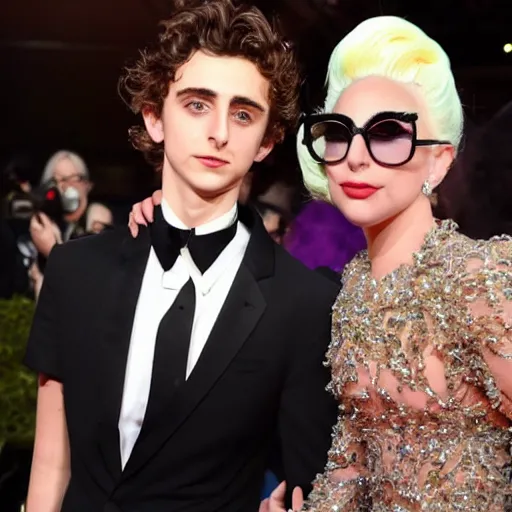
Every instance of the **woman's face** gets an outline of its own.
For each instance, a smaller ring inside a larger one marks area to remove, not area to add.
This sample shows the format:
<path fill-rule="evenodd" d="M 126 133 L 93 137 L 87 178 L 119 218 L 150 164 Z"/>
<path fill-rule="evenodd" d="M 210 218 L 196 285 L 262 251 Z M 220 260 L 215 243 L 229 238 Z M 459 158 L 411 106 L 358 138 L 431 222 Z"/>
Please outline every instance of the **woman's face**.
<path fill-rule="evenodd" d="M 442 180 L 453 158 L 453 149 L 450 145 L 418 146 L 411 160 L 402 165 L 393 167 L 377 162 L 372 157 L 362 136 L 357 134 L 353 139 L 346 158 L 338 164 L 325 166 L 332 201 L 348 219 L 352 223 L 364 228 L 368 228 L 390 220 L 419 201 L 429 201 L 421 192 L 423 183 L 428 179 L 434 187 Z M 362 127 L 372 118 L 381 112 L 414 113 L 418 116 L 416 123 L 417 139 L 435 139 L 426 107 L 417 85 L 399 83 L 383 77 L 368 77 L 352 83 L 341 95 L 334 108 L 334 112 L 349 117 L 357 127 Z M 394 150 L 392 146 L 384 151 L 385 159 L 392 159 Z M 404 140 L 411 127 L 408 123 L 404 123 L 397 127 L 404 130 Z"/>

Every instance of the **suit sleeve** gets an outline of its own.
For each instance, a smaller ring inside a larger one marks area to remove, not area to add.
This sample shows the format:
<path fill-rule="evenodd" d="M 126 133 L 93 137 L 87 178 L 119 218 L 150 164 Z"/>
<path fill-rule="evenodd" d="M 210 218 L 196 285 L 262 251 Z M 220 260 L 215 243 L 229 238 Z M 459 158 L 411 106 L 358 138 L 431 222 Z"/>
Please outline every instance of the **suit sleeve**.
<path fill-rule="evenodd" d="M 311 490 L 313 481 L 318 473 L 322 473 L 326 464 L 328 451 L 331 445 L 331 434 L 337 418 L 337 404 L 333 396 L 325 390 L 330 378 L 330 370 L 323 365 L 331 334 L 331 309 L 336 294 L 332 294 L 324 302 L 324 307 L 319 308 L 317 321 L 311 317 L 303 336 L 294 343 L 294 350 L 282 397 L 279 418 L 279 438 L 283 475 L 287 483 L 287 493 L 289 498 L 295 486 L 300 486 L 306 497 Z"/>
<path fill-rule="evenodd" d="M 62 299 L 59 294 L 62 277 L 62 269 L 59 265 L 61 246 L 56 245 L 49 256 L 43 283 L 39 297 L 25 353 L 24 362 L 26 366 L 35 371 L 46 375 L 62 383 L 64 375 L 61 358 L 61 345 L 59 323 L 59 318 L 62 313 L 59 309 Z"/>

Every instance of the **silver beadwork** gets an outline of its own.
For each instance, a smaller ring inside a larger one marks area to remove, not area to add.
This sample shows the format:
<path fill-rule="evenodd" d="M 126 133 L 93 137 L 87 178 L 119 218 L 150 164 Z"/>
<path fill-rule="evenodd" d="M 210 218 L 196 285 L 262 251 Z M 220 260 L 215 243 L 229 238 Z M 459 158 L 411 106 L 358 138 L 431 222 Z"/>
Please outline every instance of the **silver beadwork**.
<path fill-rule="evenodd" d="M 512 424 L 512 401 L 502 390 L 487 362 L 488 352 L 505 360 L 512 356 L 512 237 L 503 236 L 487 241 L 475 241 L 459 233 L 454 222 L 447 220 L 436 223 L 409 264 L 404 264 L 380 279 L 375 279 L 367 252 L 359 253 L 344 270 L 342 290 L 333 308 L 332 339 L 326 358 L 333 376 L 328 388 L 340 402 L 340 413 L 333 435 L 325 472 L 317 477 L 302 512 L 505 512 L 512 489 L 508 470 L 511 466 Z"/>

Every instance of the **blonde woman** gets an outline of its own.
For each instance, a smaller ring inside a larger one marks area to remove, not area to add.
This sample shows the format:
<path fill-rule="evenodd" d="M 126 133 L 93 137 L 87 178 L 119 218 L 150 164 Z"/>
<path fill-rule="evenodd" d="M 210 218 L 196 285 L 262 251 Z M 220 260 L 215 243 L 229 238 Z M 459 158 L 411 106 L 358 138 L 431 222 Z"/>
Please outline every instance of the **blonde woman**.
<path fill-rule="evenodd" d="M 456 512 L 503 512 L 511 489 L 509 481 L 512 406 L 512 238 L 504 236 L 487 241 L 473 241 L 460 234 L 452 221 L 439 222 L 433 217 L 429 196 L 447 173 L 457 153 L 462 131 L 462 110 L 448 58 L 443 49 L 416 26 L 398 17 L 377 17 L 361 23 L 339 43 L 331 56 L 327 78 L 328 90 L 324 111 L 306 118 L 296 143 L 305 183 L 314 196 L 333 202 L 352 223 L 363 228 L 369 247 L 349 264 L 343 275 L 343 288 L 333 308 L 332 342 L 326 357 L 333 376 L 329 386 L 341 406 L 325 471 L 317 477 L 312 492 L 303 506 L 300 490 L 295 491 L 294 507 L 317 512 Z M 284 486 L 280 486 L 262 509 L 283 510 Z"/>

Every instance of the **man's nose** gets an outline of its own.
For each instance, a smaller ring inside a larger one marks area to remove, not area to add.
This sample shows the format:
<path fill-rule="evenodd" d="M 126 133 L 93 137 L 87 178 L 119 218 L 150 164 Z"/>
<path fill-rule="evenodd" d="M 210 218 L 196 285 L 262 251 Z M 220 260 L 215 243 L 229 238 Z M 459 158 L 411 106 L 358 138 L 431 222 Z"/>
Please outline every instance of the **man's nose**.
<path fill-rule="evenodd" d="M 217 149 L 220 149 L 226 145 L 229 139 L 229 113 L 219 112 L 212 116 L 212 122 L 210 126 L 210 131 L 209 138 L 214 144 Z"/>

